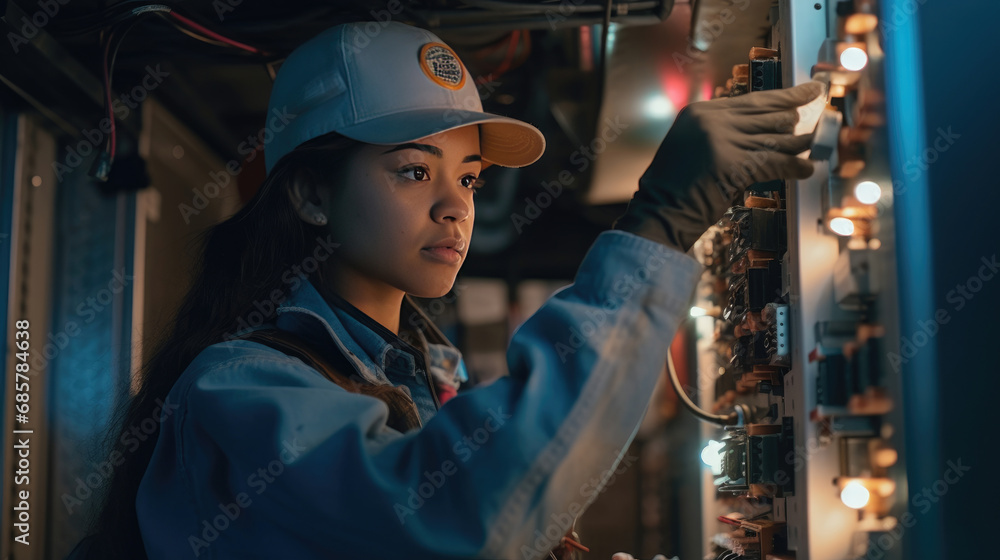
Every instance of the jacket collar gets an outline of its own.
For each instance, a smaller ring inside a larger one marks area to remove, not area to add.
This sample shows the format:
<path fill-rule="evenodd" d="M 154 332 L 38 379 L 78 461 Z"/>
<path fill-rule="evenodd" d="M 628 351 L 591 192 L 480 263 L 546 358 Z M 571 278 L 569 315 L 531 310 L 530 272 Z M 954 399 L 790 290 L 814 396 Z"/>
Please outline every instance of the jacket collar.
<path fill-rule="evenodd" d="M 396 335 L 366 315 L 350 303 L 338 297 L 335 305 L 331 306 L 306 277 L 299 276 L 293 279 L 289 295 L 277 308 L 276 326 L 320 344 L 334 343 L 363 379 L 373 384 L 392 384 L 386 375 L 386 370 L 404 363 L 412 373 L 418 365 L 412 357 L 421 355 L 423 364 L 438 381 L 456 386 L 467 377 L 461 353 L 443 334 L 409 295 L 404 295 L 400 320 L 400 337 Z"/>

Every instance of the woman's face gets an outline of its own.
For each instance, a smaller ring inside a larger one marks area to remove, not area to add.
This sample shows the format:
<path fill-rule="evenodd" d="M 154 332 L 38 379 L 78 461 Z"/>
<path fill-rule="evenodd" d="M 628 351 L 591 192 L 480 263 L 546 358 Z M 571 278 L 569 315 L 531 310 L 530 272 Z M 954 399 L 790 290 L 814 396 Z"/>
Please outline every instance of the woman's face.
<path fill-rule="evenodd" d="M 334 253 L 337 282 L 344 288 L 368 291 L 391 287 L 419 297 L 441 297 L 451 289 L 468 251 L 475 216 L 473 193 L 482 168 L 478 126 L 466 126 L 396 146 L 363 145 L 346 166 L 344 178 L 331 178 L 333 193 L 324 200 L 334 241 L 341 244 Z"/>

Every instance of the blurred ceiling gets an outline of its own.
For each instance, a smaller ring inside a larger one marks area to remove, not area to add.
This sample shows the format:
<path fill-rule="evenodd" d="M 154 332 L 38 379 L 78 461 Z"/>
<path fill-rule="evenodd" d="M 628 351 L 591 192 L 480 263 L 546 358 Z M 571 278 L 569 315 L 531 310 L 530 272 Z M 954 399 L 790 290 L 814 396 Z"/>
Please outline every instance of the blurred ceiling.
<path fill-rule="evenodd" d="M 54 129 L 71 138 L 94 126 L 103 118 L 103 42 L 112 31 L 112 88 L 116 95 L 137 85 L 153 66 L 169 73 L 153 94 L 225 160 L 239 158 L 236 147 L 262 127 L 273 73 L 290 50 L 330 26 L 349 21 L 399 21 L 430 29 L 455 49 L 479 84 L 484 110 L 526 120 L 542 130 L 548 142 L 543 158 L 525 169 L 488 168 L 484 174 L 488 187 L 477 194 L 476 233 L 463 274 L 504 278 L 571 278 L 590 243 L 620 214 L 678 109 L 691 100 L 707 97 L 702 79 L 689 79 L 704 61 L 688 66 L 677 63 L 676 52 L 688 53 L 692 7 L 669 0 L 611 2 L 607 65 L 603 73 L 601 41 L 607 3 L 597 0 L 564 0 L 532 3 L 489 0 L 358 0 L 347 2 L 224 0 L 159 4 L 130 0 L 115 3 L 81 0 L 59 4 L 56 15 L 40 13 L 39 3 L 25 0 L 3 4 L 5 35 L 18 34 L 27 40 L 0 53 L 0 102 L 29 105 L 49 119 Z M 163 14 L 165 6 L 206 29 L 259 50 L 263 55 L 226 46 Z M 123 151 L 138 134 L 137 116 L 119 123 Z M 735 1 L 696 2 L 694 9 L 710 14 Z M 262 157 L 255 173 L 240 174 L 241 187 L 263 180 Z M 606 128 L 618 118 L 622 132 L 609 142 Z M 29 37 L 31 19 L 45 22 Z M 739 42 L 736 25 L 725 39 Z M 549 199 L 544 196 L 559 182 L 558 195 Z"/>

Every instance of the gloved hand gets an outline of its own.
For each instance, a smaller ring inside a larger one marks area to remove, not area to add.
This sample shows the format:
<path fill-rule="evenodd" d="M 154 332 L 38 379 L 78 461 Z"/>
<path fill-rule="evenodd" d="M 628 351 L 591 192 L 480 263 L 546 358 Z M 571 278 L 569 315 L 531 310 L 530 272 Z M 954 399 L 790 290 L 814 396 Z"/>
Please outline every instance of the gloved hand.
<path fill-rule="evenodd" d="M 798 118 L 797 107 L 815 99 L 826 90 L 822 83 L 813 81 L 792 88 L 754 92 L 738 96 L 691 103 L 681 110 L 639 182 L 639 186 L 626 211 L 611 227 L 639 235 L 685 251 L 740 198 L 749 184 L 778 179 L 801 179 L 812 175 L 812 162 L 794 156 L 810 147 L 811 133 L 795 137 L 791 133 Z"/>

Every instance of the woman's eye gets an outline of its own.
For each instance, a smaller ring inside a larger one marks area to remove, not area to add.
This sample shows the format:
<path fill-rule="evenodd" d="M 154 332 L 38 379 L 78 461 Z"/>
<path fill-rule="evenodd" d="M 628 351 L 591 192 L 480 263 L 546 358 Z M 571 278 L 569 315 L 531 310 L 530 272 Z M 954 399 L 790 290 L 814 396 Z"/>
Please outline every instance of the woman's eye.
<path fill-rule="evenodd" d="M 462 185 L 467 188 L 469 188 L 475 192 L 484 186 L 485 180 L 477 177 L 473 175 L 469 175 L 462 178 Z"/>
<path fill-rule="evenodd" d="M 428 174 L 426 169 L 418 166 L 419 167 L 412 167 L 404 169 L 400 171 L 400 175 L 406 176 L 411 173 L 412 173 L 411 179 L 418 181 L 423 181 L 428 179 Z"/>

